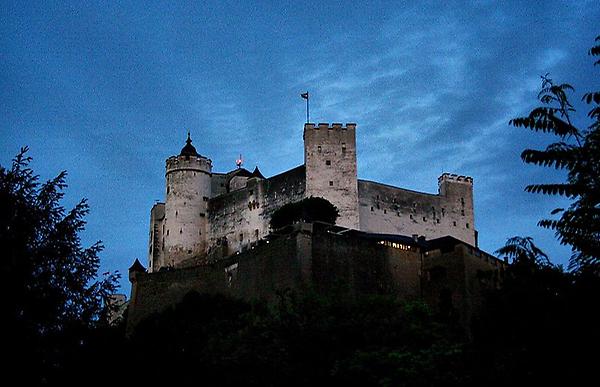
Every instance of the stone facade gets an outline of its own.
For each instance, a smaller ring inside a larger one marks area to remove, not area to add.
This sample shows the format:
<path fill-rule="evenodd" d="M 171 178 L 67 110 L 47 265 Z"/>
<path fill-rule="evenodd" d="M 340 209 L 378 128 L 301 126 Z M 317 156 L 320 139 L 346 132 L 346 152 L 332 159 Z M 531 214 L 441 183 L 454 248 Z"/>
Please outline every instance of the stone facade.
<path fill-rule="evenodd" d="M 477 233 L 474 226 L 473 190 L 471 177 L 453 175 L 445 173 L 438 179 L 439 189 L 438 194 L 431 194 L 412 191 L 374 182 L 359 180 L 358 185 L 360 212 L 360 230 L 393 234 L 425 236 L 429 238 L 436 238 L 449 235 L 477 247 Z"/>
<path fill-rule="evenodd" d="M 308 124 L 304 125 L 304 164 L 275 176 L 266 179 L 256 167 L 253 173 L 241 167 L 227 173 L 212 172 L 211 160 L 197 153 L 189 139 L 179 155 L 168 158 L 166 164 L 166 202 L 154 204 L 151 211 L 148 260 L 149 271 L 154 272 L 166 267 L 188 267 L 214 261 L 252 248 L 270 233 L 269 224 L 271 214 L 283 205 L 312 196 L 325 198 L 338 208 L 340 215 L 337 222 L 341 227 L 368 232 L 423 236 L 429 239 L 449 235 L 476 247 L 478 241 L 474 221 L 472 178 L 444 173 L 439 179 L 439 190 L 437 194 L 422 193 L 364 180 L 357 179 L 356 124 Z"/>
<path fill-rule="evenodd" d="M 308 224 L 299 223 L 285 233 L 273 235 L 241 253 L 200 265 L 149 273 L 136 261 L 128 273 L 132 286 L 127 325 L 129 333 L 144 318 L 178 304 L 189 291 L 225 294 L 246 300 L 275 298 L 278 292 L 290 289 L 301 291 L 308 289 L 321 293 L 328 293 L 334 289 L 354 295 L 367 294 L 392 294 L 403 300 L 423 299 L 435 309 L 446 307 L 466 326 L 477 314 L 483 290 L 500 287 L 506 263 L 450 236 L 431 240 L 394 235 L 368 233 L 320 223 Z"/>

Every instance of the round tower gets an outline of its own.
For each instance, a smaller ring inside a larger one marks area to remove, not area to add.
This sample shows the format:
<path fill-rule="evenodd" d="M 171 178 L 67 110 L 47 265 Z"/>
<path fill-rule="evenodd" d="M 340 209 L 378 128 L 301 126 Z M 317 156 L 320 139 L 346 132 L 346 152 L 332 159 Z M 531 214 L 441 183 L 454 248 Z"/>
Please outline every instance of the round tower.
<path fill-rule="evenodd" d="M 183 261 L 205 253 L 207 248 L 208 216 L 208 205 L 211 189 L 211 179 L 212 167 L 211 160 L 198 154 L 188 133 L 187 140 L 179 155 L 169 157 L 166 161 L 166 193 L 164 227 L 163 233 L 164 239 L 164 260 L 165 266 L 177 267 Z"/>

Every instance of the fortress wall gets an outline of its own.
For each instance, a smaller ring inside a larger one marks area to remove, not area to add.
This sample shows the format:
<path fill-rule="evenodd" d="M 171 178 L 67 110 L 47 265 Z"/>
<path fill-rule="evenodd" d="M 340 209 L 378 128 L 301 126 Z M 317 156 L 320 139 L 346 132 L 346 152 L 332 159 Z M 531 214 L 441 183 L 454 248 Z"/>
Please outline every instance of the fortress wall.
<path fill-rule="evenodd" d="M 343 235 L 339 235 L 318 231 L 319 224 L 314 224 L 315 230 L 312 241 L 312 284 L 318 291 L 325 292 L 345 289 L 355 294 L 396 294 L 400 299 L 408 300 L 417 299 L 420 295 L 421 254 L 418 248 L 407 250 L 380 245 L 375 240 L 362 238 L 351 232 Z"/>
<path fill-rule="evenodd" d="M 214 197 L 218 196 L 227 192 L 226 190 L 226 186 L 225 186 L 228 176 L 227 174 L 217 173 L 213 173 L 211 177 L 211 198 Z"/>
<path fill-rule="evenodd" d="M 257 248 L 210 264 L 151 273 L 137 272 L 129 274 L 132 285 L 127 324 L 127 330 L 129 335 L 135 326 L 145 318 L 173 306 L 182 301 L 185 295 L 192 291 L 200 293 L 223 294 L 248 300 L 275 297 L 278 291 L 300 286 L 302 279 L 298 252 L 306 251 L 298 247 L 299 242 L 311 237 L 300 234 L 277 239 L 268 243 L 263 243 Z"/>
<path fill-rule="evenodd" d="M 204 293 L 218 293 L 248 300 L 257 299 L 271 300 L 277 297 L 277 292 L 287 289 L 303 290 L 307 288 L 332 295 L 335 290 L 351 295 L 368 294 L 391 294 L 405 300 L 421 298 L 437 311 L 442 312 L 444 308 L 465 326 L 477 315 L 485 289 L 500 287 L 506 264 L 492 256 L 450 237 L 430 241 L 426 244 L 404 245 L 398 248 L 379 244 L 377 239 L 364 237 L 363 233 L 352 231 L 342 234 L 332 233 L 327 225 L 316 223 L 312 224 L 296 224 L 293 232 L 268 241 L 261 241 L 254 247 L 238 254 L 204 265 L 149 273 L 133 270 L 128 273 L 132 283 L 127 325 L 128 334 L 142 319 L 178 304 L 189 291 Z"/>
<path fill-rule="evenodd" d="M 453 246 L 429 251 L 424 254 L 423 265 L 423 299 L 432 307 L 435 312 L 454 313 L 463 326 L 468 326 L 481 308 L 485 291 L 491 289 L 498 289 L 502 282 L 506 265 L 503 261 L 470 246 L 458 243 Z M 442 308 L 450 308 L 444 312 Z"/>
<path fill-rule="evenodd" d="M 273 212 L 285 204 L 303 199 L 305 192 L 305 176 L 304 167 L 301 166 L 267 179 L 252 178 L 247 180 L 245 187 L 211 199 L 209 203 L 209 214 L 210 234 L 209 249 L 214 250 L 215 246 L 221 245 L 226 240 L 227 247 L 223 253 L 227 255 L 238 252 L 255 244 L 269 233 L 269 222 Z"/>
<path fill-rule="evenodd" d="M 327 226 L 316 224 L 297 224 L 293 232 L 269 241 L 262 241 L 253 248 L 240 253 L 209 264 L 150 273 L 140 272 L 130 272 L 131 290 L 127 326 L 128 333 L 145 318 L 155 313 L 163 311 L 181 302 L 185 295 L 191 291 L 213 294 L 223 294 L 248 300 L 257 299 L 275 299 L 277 292 L 287 289 L 299 290 L 312 288 L 322 293 L 335 289 L 354 294 L 396 294 L 405 299 L 412 299 L 420 295 L 420 276 L 421 260 L 419 250 L 407 251 L 380 245 L 372 240 L 328 233 Z"/>
<path fill-rule="evenodd" d="M 413 191 L 364 180 L 358 180 L 360 226 L 361 231 L 377 233 L 397 234 L 410 236 L 415 234 L 431 239 L 449 235 L 472 245 L 476 245 L 476 233 L 474 229 L 474 219 L 472 201 L 472 194 L 468 186 L 463 190 L 448 190 L 443 194 L 430 194 Z"/>

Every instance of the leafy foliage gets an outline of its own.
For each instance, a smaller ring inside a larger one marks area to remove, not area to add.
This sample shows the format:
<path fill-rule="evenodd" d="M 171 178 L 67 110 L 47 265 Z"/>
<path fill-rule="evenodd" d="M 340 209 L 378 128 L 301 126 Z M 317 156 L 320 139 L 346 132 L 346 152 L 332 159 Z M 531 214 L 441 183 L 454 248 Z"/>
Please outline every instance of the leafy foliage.
<path fill-rule="evenodd" d="M 321 295 L 310 292 L 302 293 L 282 291 L 273 303 L 258 302 L 251 304 L 223 296 L 191 293 L 178 305 L 172 309 L 156 315 L 139 325 L 132 338 L 134 351 L 129 357 L 137 360 L 140 368 L 160 358 L 161 367 L 171 371 L 164 374 L 150 374 L 148 382 L 197 383 L 200 374 L 203 385 L 276 385 L 295 386 L 318 385 L 389 385 L 412 386 L 433 385 L 443 381 L 445 385 L 461 385 L 460 366 L 463 343 L 448 333 L 447 328 L 434 320 L 428 308 L 420 302 L 403 304 L 388 296 L 341 297 L 335 294 Z M 136 374 L 137 381 L 144 377 Z"/>
<path fill-rule="evenodd" d="M 509 238 L 504 246 L 494 252 L 502 257 L 512 260 L 513 264 L 542 265 L 551 265 L 547 255 L 535 245 L 531 237 L 522 237 L 514 236 L 516 237 Z"/>
<path fill-rule="evenodd" d="M 9 341 L 16 353 L 23 357 L 35 372 L 28 374 L 33 378 L 45 378 L 51 369 L 61 368 L 67 346 L 79 342 L 84 331 L 98 325 L 103 311 L 103 301 L 116 290 L 118 274 L 105 274 L 102 279 L 97 279 L 99 264 L 98 254 L 102 249 L 102 244 L 98 242 L 87 248 L 82 248 L 79 233 L 85 228 L 84 216 L 90 211 L 84 199 L 69 211 L 60 205 L 66 187 L 64 171 L 54 178 L 42 184 L 29 166 L 31 158 L 26 155 L 28 148 L 23 148 L 13 161 L 10 170 L 0 166 L 0 244 L 4 250 L 0 268 L 2 275 L 2 296 L 1 306 L 5 322 L 9 325 L 11 336 Z M 18 362 L 19 356 L 15 356 L 14 360 Z"/>
<path fill-rule="evenodd" d="M 531 184 L 526 187 L 526 192 L 563 196 L 573 201 L 567 209 L 558 208 L 552 214 L 561 214 L 559 219 L 544 219 L 539 222 L 539 226 L 554 230 L 560 242 L 571 247 L 573 252 L 570 263 L 571 269 L 590 270 L 598 273 L 600 269 L 600 92 L 591 92 L 584 94 L 582 101 L 593 106 L 587 116 L 593 121 L 586 130 L 581 130 L 574 126 L 571 117 L 575 110 L 568 97 L 568 93 L 573 91 L 573 87 L 568 84 L 555 84 L 546 74 L 542 79 L 542 89 L 537 97 L 543 105 L 532 110 L 527 117 L 521 117 L 510 120 L 510 125 L 529 129 L 538 132 L 550 133 L 558 137 L 558 141 L 547 146 L 545 150 L 525 149 L 520 156 L 525 163 L 564 170 L 567 172 L 567 181 L 563 183 Z M 589 55 L 600 56 L 599 45 L 589 50 Z M 599 65 L 600 61 L 596 61 L 594 65 Z M 595 41 L 600 42 L 600 35 Z"/>
<path fill-rule="evenodd" d="M 270 223 L 271 228 L 275 230 L 292 224 L 300 221 L 305 222 L 309 222 L 319 221 L 334 224 L 339 214 L 338 209 L 327 200 L 319 197 L 309 197 L 298 202 L 286 204 L 274 212 L 271 218 Z"/>
<path fill-rule="evenodd" d="M 553 265 L 548 258 L 533 242 L 531 238 L 514 237 L 509 239 L 504 247 L 496 252 L 513 259 L 504 274 L 503 288 L 489 292 L 479 322 L 474 326 L 475 338 L 473 349 L 480 359 L 480 364 L 473 368 L 481 371 L 481 378 L 488 379 L 481 385 L 512 385 L 516 384 L 549 385 L 582 385 L 595 371 L 594 359 L 590 357 L 587 348 L 600 345 L 600 335 L 596 327 L 600 322 L 600 312 L 594 307 L 600 290 L 600 278 L 587 272 L 566 272 L 559 266 Z"/>

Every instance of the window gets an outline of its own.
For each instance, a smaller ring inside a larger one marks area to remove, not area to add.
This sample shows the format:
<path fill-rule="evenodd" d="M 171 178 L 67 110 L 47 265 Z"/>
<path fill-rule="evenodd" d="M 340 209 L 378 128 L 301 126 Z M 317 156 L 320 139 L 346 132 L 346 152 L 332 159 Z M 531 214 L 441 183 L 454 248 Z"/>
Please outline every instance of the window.
<path fill-rule="evenodd" d="M 326 165 L 329 166 L 331 165 L 331 160 L 326 160 Z"/>
<path fill-rule="evenodd" d="M 373 212 L 374 211 L 374 207 L 372 205 L 370 208 L 371 212 Z"/>
<path fill-rule="evenodd" d="M 180 228 L 180 234 L 182 234 L 182 228 Z"/>
<path fill-rule="evenodd" d="M 243 233 L 240 233 L 239 236 L 239 240 L 242 241 L 243 241 Z"/>
<path fill-rule="evenodd" d="M 455 220 L 453 223 L 453 226 L 456 226 L 457 225 Z"/>
<path fill-rule="evenodd" d="M 384 214 L 387 214 L 387 210 L 385 208 L 384 210 Z"/>
<path fill-rule="evenodd" d="M 435 221 L 439 224 L 440 223 L 440 219 L 439 218 Z"/>
<path fill-rule="evenodd" d="M 469 223 L 466 223 L 466 228 L 469 229 L 470 227 Z"/>
<path fill-rule="evenodd" d="M 346 144 L 344 143 L 342 143 L 342 154 L 345 154 L 346 152 Z"/>
<path fill-rule="evenodd" d="M 322 149 L 322 147 L 320 146 L 318 146 L 318 152 L 321 153 Z"/>
<path fill-rule="evenodd" d="M 464 216 L 465 216 L 465 211 L 463 210 L 465 209 L 461 210 L 461 215 Z"/>
<path fill-rule="evenodd" d="M 209 200 L 209 198 L 205 196 L 204 195 L 203 200 L 204 202 L 208 202 Z"/>
<path fill-rule="evenodd" d="M 413 215 L 411 213 L 410 218 L 411 219 L 413 219 Z"/>
<path fill-rule="evenodd" d="M 329 186 L 333 186 L 333 181 L 329 181 Z"/>
<path fill-rule="evenodd" d="M 200 217 L 205 217 L 205 213 L 200 213 L 200 215 L 199 213 Z"/>
<path fill-rule="evenodd" d="M 178 215 L 178 211 L 176 211 L 175 216 L 177 219 Z"/>
<path fill-rule="evenodd" d="M 166 234 L 168 237 L 169 234 L 169 230 L 167 228 L 167 232 Z"/>
<path fill-rule="evenodd" d="M 428 218 L 424 217 L 422 219 L 424 222 L 428 220 L 426 219 Z"/>

